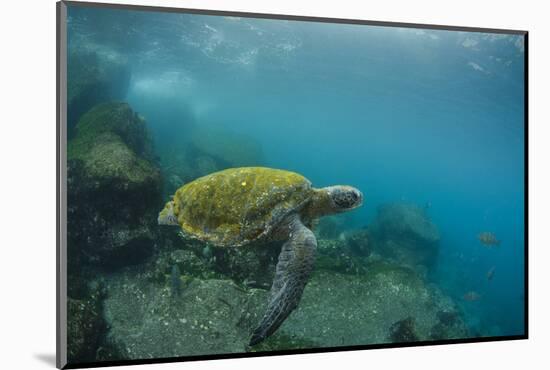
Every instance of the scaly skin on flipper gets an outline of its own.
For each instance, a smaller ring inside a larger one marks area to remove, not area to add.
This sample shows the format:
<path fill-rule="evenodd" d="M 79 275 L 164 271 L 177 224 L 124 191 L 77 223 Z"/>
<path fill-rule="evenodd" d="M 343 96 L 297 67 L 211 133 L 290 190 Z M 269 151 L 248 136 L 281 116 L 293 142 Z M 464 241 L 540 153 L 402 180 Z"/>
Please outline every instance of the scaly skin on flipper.
<path fill-rule="evenodd" d="M 275 332 L 292 311 L 296 308 L 300 300 L 305 286 L 308 280 L 314 264 L 317 245 L 316 239 L 312 231 L 303 225 L 299 217 L 293 216 L 289 224 L 290 231 L 289 239 L 283 246 L 279 258 L 274 279 L 270 293 L 267 309 L 259 325 L 255 330 L 250 341 L 250 345 L 252 346 L 262 341 Z"/>

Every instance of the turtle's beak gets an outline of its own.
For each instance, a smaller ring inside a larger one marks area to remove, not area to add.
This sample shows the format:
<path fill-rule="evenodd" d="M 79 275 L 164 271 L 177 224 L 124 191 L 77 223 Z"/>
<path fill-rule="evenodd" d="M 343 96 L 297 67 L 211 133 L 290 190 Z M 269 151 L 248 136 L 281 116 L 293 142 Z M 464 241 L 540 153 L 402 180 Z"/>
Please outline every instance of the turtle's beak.
<path fill-rule="evenodd" d="M 355 197 L 357 199 L 355 203 L 351 208 L 352 209 L 358 208 L 358 207 L 362 206 L 363 202 L 363 195 L 361 191 L 355 188 L 354 187 L 352 191 L 354 195 L 351 197 Z"/>

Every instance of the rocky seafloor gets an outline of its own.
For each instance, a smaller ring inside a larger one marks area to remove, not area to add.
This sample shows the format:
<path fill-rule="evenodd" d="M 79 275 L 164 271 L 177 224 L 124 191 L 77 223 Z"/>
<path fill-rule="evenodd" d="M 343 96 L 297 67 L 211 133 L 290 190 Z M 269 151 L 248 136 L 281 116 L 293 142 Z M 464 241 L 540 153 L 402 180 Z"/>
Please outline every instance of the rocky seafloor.
<path fill-rule="evenodd" d="M 327 270 L 316 270 L 310 281 L 299 306 L 274 335 L 258 346 L 248 347 L 251 332 L 261 317 L 267 297 L 265 289 L 246 288 L 229 279 L 189 279 L 179 295 L 174 295 L 170 286 L 149 280 L 149 272 L 130 270 L 109 275 L 109 296 L 104 303 L 104 317 L 110 329 L 106 339 L 107 344 L 113 347 L 120 358 L 136 359 L 239 352 L 343 346 L 466 337 L 467 332 L 453 303 L 434 287 L 428 286 L 410 270 L 381 262 L 372 264 L 369 272 L 363 275 L 345 274 Z"/>
<path fill-rule="evenodd" d="M 319 241 L 316 266 L 299 305 L 275 334 L 257 346 L 249 347 L 250 334 L 262 317 L 281 244 L 259 245 L 236 249 L 219 249 L 184 237 L 174 228 L 159 228 L 155 219 L 168 194 L 183 182 L 223 168 L 259 164 L 261 153 L 259 146 L 247 139 L 240 146 L 238 137 L 194 131 L 189 146 L 182 149 L 181 155 L 174 155 L 173 149 L 162 148 L 165 157 L 158 158 L 145 120 L 128 104 L 111 100 L 123 97 L 131 73 L 123 60 L 116 59 L 116 65 L 110 67 L 101 54 L 93 55 L 94 64 L 86 65 L 81 62 L 94 51 L 86 50 L 84 55 L 70 54 L 70 79 L 69 122 L 71 131 L 68 148 L 68 362 L 79 363 L 107 360 L 138 359 L 388 343 L 463 338 L 469 334 L 456 304 L 427 279 L 436 261 L 440 235 L 422 208 L 413 204 L 395 203 L 381 207 L 374 221 L 365 228 L 344 231 L 335 218 L 324 219 L 315 231 Z M 115 73 L 120 79 L 108 78 Z M 231 148 L 239 147 L 237 155 Z"/>

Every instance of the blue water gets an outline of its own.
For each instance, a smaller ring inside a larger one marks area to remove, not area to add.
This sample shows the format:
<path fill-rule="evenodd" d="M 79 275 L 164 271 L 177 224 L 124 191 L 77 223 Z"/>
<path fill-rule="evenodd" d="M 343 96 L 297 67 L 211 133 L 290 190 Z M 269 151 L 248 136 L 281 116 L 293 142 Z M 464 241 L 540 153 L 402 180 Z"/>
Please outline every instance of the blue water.
<path fill-rule="evenodd" d="M 429 206 L 428 213 L 441 232 L 441 253 L 431 280 L 459 303 L 472 330 L 489 335 L 523 334 L 524 238 L 524 53 L 522 36 L 499 34 L 414 29 L 166 13 L 69 8 L 69 47 L 84 45 L 114 56 L 124 55 L 132 66 L 132 77 L 126 100 L 146 118 L 157 147 L 174 146 L 196 127 L 220 127 L 260 143 L 264 157 L 262 165 L 296 171 L 308 177 L 316 187 L 346 183 L 362 189 L 366 204 L 346 219 L 350 229 L 368 225 L 375 216 L 378 205 L 399 200 Z M 502 242 L 499 248 L 484 248 L 476 238 L 481 231 L 492 231 Z M 468 291 L 477 291 L 483 298 L 472 303 L 461 298 Z M 489 282 L 485 275 L 494 265 L 496 276 Z"/>

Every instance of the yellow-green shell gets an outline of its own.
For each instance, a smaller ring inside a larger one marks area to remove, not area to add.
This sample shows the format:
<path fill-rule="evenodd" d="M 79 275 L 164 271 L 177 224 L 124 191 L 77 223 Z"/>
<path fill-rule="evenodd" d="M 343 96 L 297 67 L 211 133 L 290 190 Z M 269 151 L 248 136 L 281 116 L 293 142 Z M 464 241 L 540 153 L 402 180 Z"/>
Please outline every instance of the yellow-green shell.
<path fill-rule="evenodd" d="M 313 193 L 310 182 L 304 177 L 294 172 L 260 167 L 245 167 L 228 169 L 199 178 L 179 188 L 173 197 L 175 215 L 184 233 L 219 246 L 240 246 L 269 235 L 272 230 L 289 213 L 300 209 L 311 197 Z"/>

